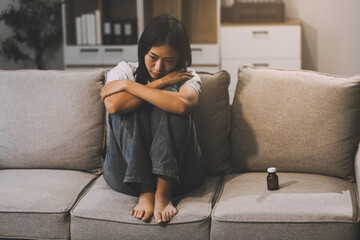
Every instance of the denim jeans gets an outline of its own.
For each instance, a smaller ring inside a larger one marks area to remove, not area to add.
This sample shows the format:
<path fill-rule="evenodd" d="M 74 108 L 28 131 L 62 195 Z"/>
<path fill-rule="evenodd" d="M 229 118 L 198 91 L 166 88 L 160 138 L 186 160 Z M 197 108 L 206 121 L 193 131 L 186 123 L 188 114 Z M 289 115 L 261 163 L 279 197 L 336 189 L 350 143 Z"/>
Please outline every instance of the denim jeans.
<path fill-rule="evenodd" d="M 110 187 L 119 192 L 135 196 L 139 195 L 139 187 L 141 182 L 156 187 L 157 175 L 169 177 L 173 180 L 173 196 L 184 194 L 201 184 L 204 174 L 204 166 L 201 151 L 198 143 L 194 124 L 192 114 L 184 115 L 173 114 L 163 111 L 156 107 L 148 103 L 144 103 L 140 108 L 135 111 L 118 115 L 109 115 L 109 141 L 104 166 L 104 178 Z M 178 91 L 178 87 L 172 86 L 163 89 L 169 91 Z"/>

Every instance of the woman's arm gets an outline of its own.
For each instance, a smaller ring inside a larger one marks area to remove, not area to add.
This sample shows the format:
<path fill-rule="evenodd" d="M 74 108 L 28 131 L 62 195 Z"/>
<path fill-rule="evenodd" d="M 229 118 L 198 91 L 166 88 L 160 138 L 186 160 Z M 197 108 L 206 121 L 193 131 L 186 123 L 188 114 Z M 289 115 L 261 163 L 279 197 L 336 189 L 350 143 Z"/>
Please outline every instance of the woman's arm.
<path fill-rule="evenodd" d="M 119 114 L 129 112 L 134 110 L 138 108 L 143 103 L 143 99 L 130 93 L 125 90 L 126 86 L 133 81 L 129 80 L 118 80 L 107 83 L 102 89 L 100 94 L 101 98 L 104 102 L 106 108 L 110 114 Z M 192 73 L 185 71 L 180 72 L 173 72 L 168 74 L 161 79 L 155 80 L 145 86 L 148 88 L 152 88 L 159 89 L 169 85 L 173 85 L 193 77 Z M 144 87 L 146 87 L 142 85 L 138 84 Z"/>
<path fill-rule="evenodd" d="M 110 114 L 120 114 L 129 112 L 135 110 L 142 105 L 144 101 L 140 98 L 129 93 L 124 90 L 124 87 L 127 81 L 132 82 L 132 80 L 116 80 L 105 85 L 101 91 L 100 95 L 102 100 L 104 101 L 105 106 L 107 110 Z M 147 87 L 152 88 L 160 88 L 164 87 L 164 82 L 157 80 L 147 84 Z"/>
<path fill-rule="evenodd" d="M 189 86 L 183 85 L 180 87 L 179 92 L 173 92 L 159 89 L 151 88 L 142 85 L 132 81 L 128 81 L 125 88 L 125 91 L 144 100 L 161 109 L 164 111 L 173 113 L 178 114 L 187 114 L 192 111 L 193 107 L 198 103 L 198 95 L 197 91 L 193 88 Z"/>

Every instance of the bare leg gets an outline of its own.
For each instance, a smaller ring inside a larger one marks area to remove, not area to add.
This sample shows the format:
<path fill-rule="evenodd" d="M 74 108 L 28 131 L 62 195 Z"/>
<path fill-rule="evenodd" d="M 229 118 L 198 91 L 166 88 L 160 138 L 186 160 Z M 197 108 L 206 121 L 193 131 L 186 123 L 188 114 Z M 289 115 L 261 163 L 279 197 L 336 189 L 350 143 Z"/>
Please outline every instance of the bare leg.
<path fill-rule="evenodd" d="M 137 205 L 131 210 L 130 214 L 135 217 L 135 218 L 140 219 L 145 222 L 148 222 L 151 218 L 154 212 L 154 191 L 153 187 L 147 184 L 140 184 L 140 190 L 139 201 Z"/>
<path fill-rule="evenodd" d="M 163 223 L 169 222 L 177 213 L 177 209 L 173 206 L 173 204 L 171 200 L 172 196 L 171 181 L 172 181 L 169 177 L 159 176 L 158 175 L 157 188 L 157 189 L 155 193 L 155 205 L 154 214 L 155 220 L 158 224 Z"/>

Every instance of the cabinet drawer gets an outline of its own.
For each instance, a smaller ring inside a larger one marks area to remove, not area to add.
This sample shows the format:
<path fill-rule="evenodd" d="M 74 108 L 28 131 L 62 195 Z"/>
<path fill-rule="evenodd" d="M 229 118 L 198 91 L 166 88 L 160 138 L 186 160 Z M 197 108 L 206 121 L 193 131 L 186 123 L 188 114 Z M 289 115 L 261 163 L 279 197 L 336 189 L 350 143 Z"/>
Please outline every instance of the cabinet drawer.
<path fill-rule="evenodd" d="M 265 25 L 263 26 L 221 26 L 221 56 L 227 58 L 260 58 L 264 57 L 269 58 L 300 58 L 301 52 L 301 36 L 300 38 L 301 32 L 300 25 L 270 26 Z"/>
<path fill-rule="evenodd" d="M 301 69 L 301 62 L 299 58 L 286 58 L 282 59 L 243 59 L 231 60 L 229 61 L 235 62 L 240 66 L 244 65 L 261 68 L 262 67 L 280 68 L 287 69 Z M 224 59 L 224 64 L 226 64 L 227 60 L 228 59 Z"/>
<path fill-rule="evenodd" d="M 296 59 L 239 59 L 235 60 L 231 59 L 222 59 L 221 68 L 222 69 L 227 70 L 230 74 L 230 79 L 231 79 L 229 87 L 230 100 L 232 100 L 235 92 L 236 86 L 238 79 L 238 72 L 240 67 L 244 65 L 256 67 L 268 67 L 288 69 L 301 69 L 301 61 L 302 60 L 294 58 Z"/>
<path fill-rule="evenodd" d="M 216 65 L 212 66 L 206 66 L 192 65 L 191 68 L 195 70 L 197 73 L 202 72 L 215 73 L 219 71 L 220 71 L 219 65 L 215 66 Z"/>
<path fill-rule="evenodd" d="M 90 64 L 99 64 L 102 60 L 102 56 L 101 49 L 98 48 L 100 47 L 82 46 L 64 46 L 64 61 L 65 65 L 69 65 Z"/>
<path fill-rule="evenodd" d="M 192 59 L 192 64 L 206 65 L 218 65 L 219 63 L 219 48 L 217 44 L 193 44 L 191 45 Z"/>
<path fill-rule="evenodd" d="M 137 44 L 132 46 L 92 46 L 94 47 L 88 46 L 64 46 L 64 55 L 65 65 L 115 65 L 121 61 L 137 61 Z"/>
<path fill-rule="evenodd" d="M 133 45 L 135 46 L 103 46 L 102 48 L 103 60 L 103 64 L 108 65 L 115 65 L 119 63 L 121 61 L 128 61 L 133 62 L 137 61 L 137 45 Z"/>

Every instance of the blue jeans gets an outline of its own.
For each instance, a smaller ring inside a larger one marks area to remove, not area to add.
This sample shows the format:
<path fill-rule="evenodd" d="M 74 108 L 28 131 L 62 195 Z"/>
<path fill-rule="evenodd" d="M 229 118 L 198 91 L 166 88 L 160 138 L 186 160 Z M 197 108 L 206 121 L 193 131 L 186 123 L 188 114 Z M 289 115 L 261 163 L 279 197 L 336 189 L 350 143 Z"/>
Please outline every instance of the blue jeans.
<path fill-rule="evenodd" d="M 119 192 L 135 196 L 138 196 L 140 183 L 148 184 L 156 187 L 157 175 L 169 177 L 173 180 L 173 196 L 184 194 L 201 184 L 204 174 L 204 166 L 201 151 L 197 139 L 194 122 L 191 114 L 187 115 L 179 115 L 166 112 L 148 103 L 144 103 L 140 108 L 135 111 L 119 115 L 109 115 L 109 141 L 104 166 L 104 178 L 110 187 Z M 169 91 L 179 91 L 175 86 L 163 88 Z"/>

